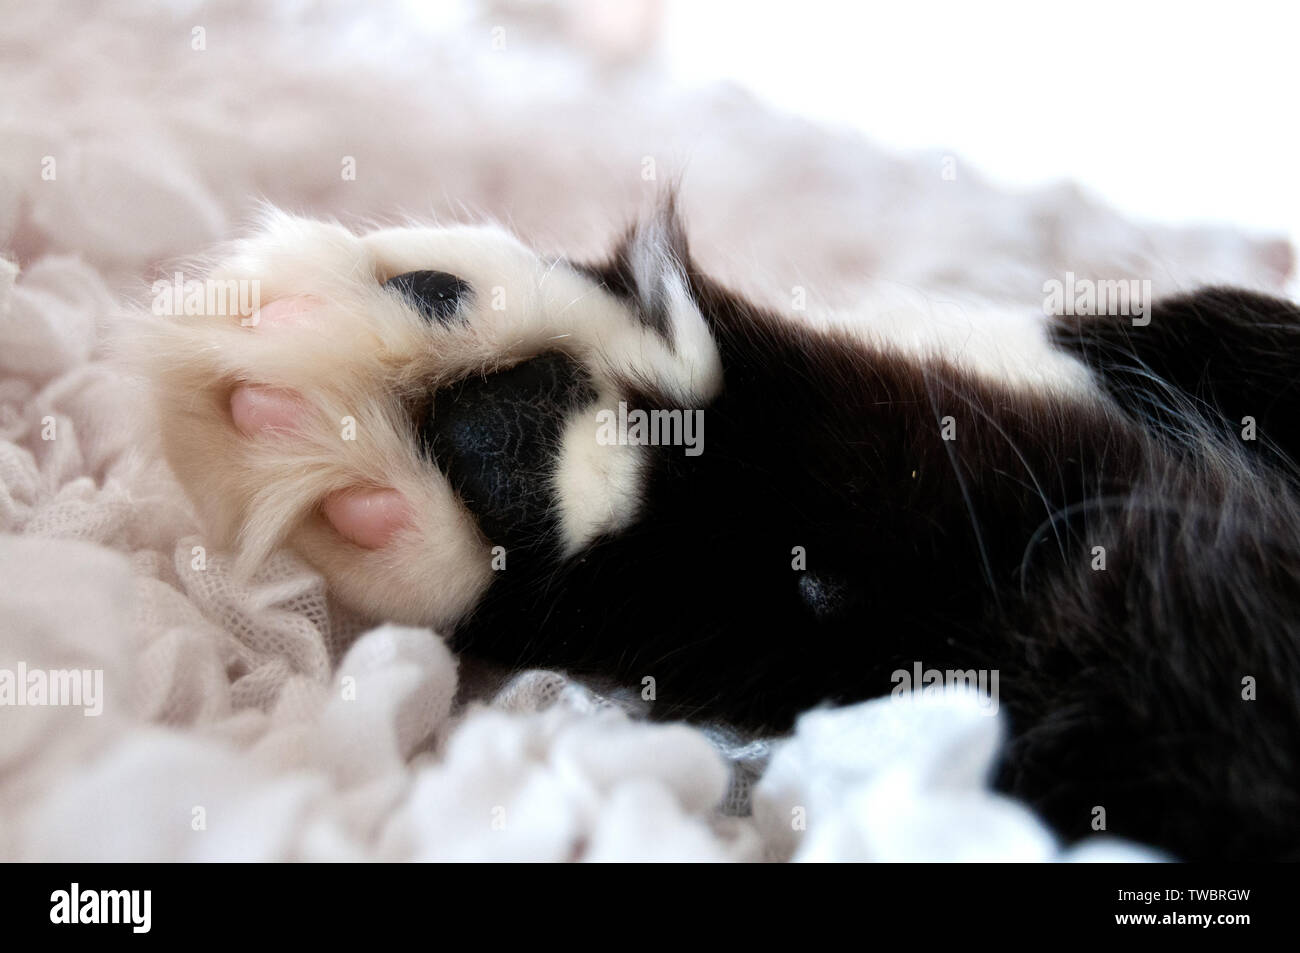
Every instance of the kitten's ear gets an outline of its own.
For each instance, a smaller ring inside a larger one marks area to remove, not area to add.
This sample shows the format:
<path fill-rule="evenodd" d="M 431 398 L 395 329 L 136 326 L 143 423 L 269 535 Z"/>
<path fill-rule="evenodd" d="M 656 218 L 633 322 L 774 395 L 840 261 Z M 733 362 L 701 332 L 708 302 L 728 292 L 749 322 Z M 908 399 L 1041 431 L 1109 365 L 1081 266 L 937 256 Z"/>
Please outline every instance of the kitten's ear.
<path fill-rule="evenodd" d="M 616 252 L 612 263 L 624 284 L 624 292 L 641 321 L 664 339 L 675 356 L 677 386 L 673 388 L 680 400 L 702 400 L 714 397 L 722 386 L 722 367 L 718 349 L 707 320 L 692 290 L 690 275 L 691 263 L 685 229 L 677 210 L 675 193 L 670 192 L 654 212 L 631 228 Z"/>
<path fill-rule="evenodd" d="M 675 193 L 670 193 L 660 203 L 654 213 L 638 222 L 628 233 L 621 252 L 628 265 L 636 299 L 652 325 L 662 329 L 670 324 L 669 316 L 664 314 L 672 284 L 679 281 L 685 286 L 690 258 L 685 229 L 677 210 Z"/>
<path fill-rule="evenodd" d="M 663 340 L 667 346 L 667 361 L 646 361 L 642 367 L 629 367 L 626 371 L 646 386 L 654 388 L 680 402 L 695 403 L 715 397 L 722 385 L 722 367 L 718 348 L 692 289 L 689 253 L 685 229 L 677 212 L 675 196 L 670 192 L 654 212 L 629 229 L 604 264 L 575 267 L 626 304 L 631 318 Z"/>
<path fill-rule="evenodd" d="M 616 248 L 607 266 L 593 270 L 608 288 L 628 300 L 644 323 L 662 335 L 670 344 L 674 342 L 677 328 L 681 323 L 699 319 L 699 312 L 690 294 L 687 274 L 689 255 L 685 229 L 677 211 L 675 193 L 671 193 L 659 203 L 655 211 L 632 226 Z"/>

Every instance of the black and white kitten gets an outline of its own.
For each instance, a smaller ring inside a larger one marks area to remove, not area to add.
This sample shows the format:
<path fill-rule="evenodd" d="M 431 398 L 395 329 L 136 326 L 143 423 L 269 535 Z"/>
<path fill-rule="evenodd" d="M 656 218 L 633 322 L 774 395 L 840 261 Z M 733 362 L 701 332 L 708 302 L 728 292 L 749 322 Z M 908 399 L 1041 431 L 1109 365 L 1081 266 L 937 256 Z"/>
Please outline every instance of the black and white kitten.
<path fill-rule="evenodd" d="M 1300 857 L 1300 441 L 1300 307 L 1240 290 L 1213 289 L 1158 303 L 1144 326 L 1123 317 L 1032 318 L 999 312 L 938 319 L 923 308 L 889 309 L 843 327 L 780 316 L 751 305 L 696 270 L 670 203 L 595 267 L 539 256 L 495 227 L 398 228 L 364 234 L 274 213 L 207 274 L 210 285 L 255 285 L 262 307 L 151 321 L 143 339 L 167 457 L 210 525 L 250 566 L 284 542 L 319 566 L 341 598 L 373 616 L 434 625 L 458 647 L 516 666 L 543 665 L 656 685 L 655 717 L 722 719 L 746 728 L 783 731 L 804 709 L 891 694 L 899 669 L 995 670 L 1011 733 L 997 783 L 1042 811 L 1067 840 L 1091 833 L 1095 807 L 1104 807 L 1110 831 L 1160 846 L 1185 859 Z"/>

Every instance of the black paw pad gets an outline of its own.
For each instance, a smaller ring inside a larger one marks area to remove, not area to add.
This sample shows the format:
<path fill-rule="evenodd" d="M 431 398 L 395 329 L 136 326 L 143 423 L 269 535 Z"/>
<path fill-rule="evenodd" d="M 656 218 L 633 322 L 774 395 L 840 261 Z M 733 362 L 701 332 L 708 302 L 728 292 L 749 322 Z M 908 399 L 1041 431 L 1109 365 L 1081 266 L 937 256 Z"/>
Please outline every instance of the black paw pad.
<path fill-rule="evenodd" d="M 447 324 L 452 322 L 458 311 L 461 300 L 471 291 L 469 285 L 461 279 L 448 273 L 436 271 L 414 271 L 401 274 L 387 280 L 385 286 L 398 291 L 431 323 Z"/>
<path fill-rule="evenodd" d="M 582 366 L 564 354 L 547 354 L 494 374 L 466 379 L 436 393 L 432 411 L 420 429 L 424 447 L 475 516 L 491 542 L 514 547 L 543 538 L 554 522 L 551 481 L 556 463 L 564 419 L 574 410 L 593 402 L 597 396 Z"/>

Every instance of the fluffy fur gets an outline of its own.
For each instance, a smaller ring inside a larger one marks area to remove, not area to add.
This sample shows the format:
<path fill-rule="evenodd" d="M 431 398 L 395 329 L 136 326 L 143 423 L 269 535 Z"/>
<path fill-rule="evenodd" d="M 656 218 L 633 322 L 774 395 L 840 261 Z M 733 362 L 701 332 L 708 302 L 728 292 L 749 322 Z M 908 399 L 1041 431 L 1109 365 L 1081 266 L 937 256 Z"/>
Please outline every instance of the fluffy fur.
<path fill-rule="evenodd" d="M 580 265 L 539 257 L 498 229 L 394 229 L 363 235 L 274 214 L 211 275 L 261 280 L 263 301 L 297 293 L 319 298 L 309 329 L 248 329 L 227 313 L 149 322 L 142 354 L 156 386 L 168 457 L 213 526 L 252 560 L 287 541 L 323 570 L 342 596 L 369 614 L 442 625 L 462 648 L 517 665 L 550 664 L 656 686 L 656 717 L 719 717 L 752 729 L 783 729 L 803 709 L 890 693 L 898 669 L 997 669 L 1013 733 L 1000 783 L 1037 806 L 1068 836 L 1087 834 L 1100 806 L 1111 830 L 1158 844 L 1185 858 L 1294 857 L 1299 849 L 1296 745 L 1300 738 L 1300 507 L 1292 468 L 1294 415 L 1284 388 L 1260 386 L 1263 375 L 1295 380 L 1300 312 L 1288 303 L 1216 290 L 1158 307 L 1146 329 L 1106 317 L 1039 322 L 1010 349 L 1005 335 L 961 313 L 940 333 L 918 332 L 927 314 L 894 315 L 861 331 L 793 322 L 740 299 L 695 268 L 672 206 L 633 230 L 604 264 Z M 520 412 L 517 439 L 491 445 L 485 483 L 470 485 L 462 464 L 494 437 L 493 416 L 468 411 L 528 397 L 516 371 L 555 351 L 575 362 L 591 393 L 553 418 Z M 417 519 L 389 546 L 368 551 L 340 539 L 318 509 L 325 495 L 354 486 L 394 487 L 411 502 Z M 635 408 L 704 412 L 705 452 L 691 457 L 679 446 L 605 447 L 596 441 L 596 414 L 622 403 Z M 250 381 L 295 390 L 315 412 L 301 432 L 249 441 L 229 421 L 230 393 Z M 384 281 L 421 268 L 456 274 L 469 288 L 459 321 L 432 324 Z M 501 527 L 498 516 L 541 489 L 550 502 L 535 524 Z M 472 424 L 440 444 L 419 439 L 443 408 Z M 545 435 L 551 467 L 512 454 Z M 1242 442 L 1238 416 L 1255 414 L 1263 440 Z M 356 420 L 356 440 L 339 436 L 343 418 Z"/>

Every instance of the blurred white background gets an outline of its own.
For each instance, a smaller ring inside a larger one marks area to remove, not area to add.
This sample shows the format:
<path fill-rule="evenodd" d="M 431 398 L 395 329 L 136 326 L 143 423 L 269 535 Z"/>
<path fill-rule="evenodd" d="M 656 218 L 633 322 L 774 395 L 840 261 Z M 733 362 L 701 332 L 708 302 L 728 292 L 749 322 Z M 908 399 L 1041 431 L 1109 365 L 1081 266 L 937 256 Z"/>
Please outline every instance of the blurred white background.
<path fill-rule="evenodd" d="M 780 110 L 858 131 L 876 144 L 901 155 L 917 151 L 952 153 L 1004 189 L 1024 189 L 1068 179 L 1135 219 L 1168 224 L 1233 225 L 1263 237 L 1300 238 L 1300 142 L 1293 113 L 1300 6 L 1283 0 L 1242 0 L 1232 3 L 1099 0 L 1083 3 L 941 0 L 502 0 L 405 0 L 413 18 L 443 28 L 505 10 L 514 14 L 558 4 L 574 36 L 617 55 L 647 55 L 685 87 L 732 83 Z"/>
<path fill-rule="evenodd" d="M 987 2 L 709 2 L 665 0 L 662 52 L 671 73 L 684 84 L 733 81 L 782 109 L 856 129 L 890 150 L 950 150 L 1004 188 L 1025 188 L 1068 177 L 1133 217 L 1169 223 L 1233 224 L 1258 233 L 1300 239 L 1300 140 L 1293 108 L 1298 87 L 1297 46 L 1300 6 L 1284 2 L 1184 3 L 1094 2 L 1076 4 Z"/>

